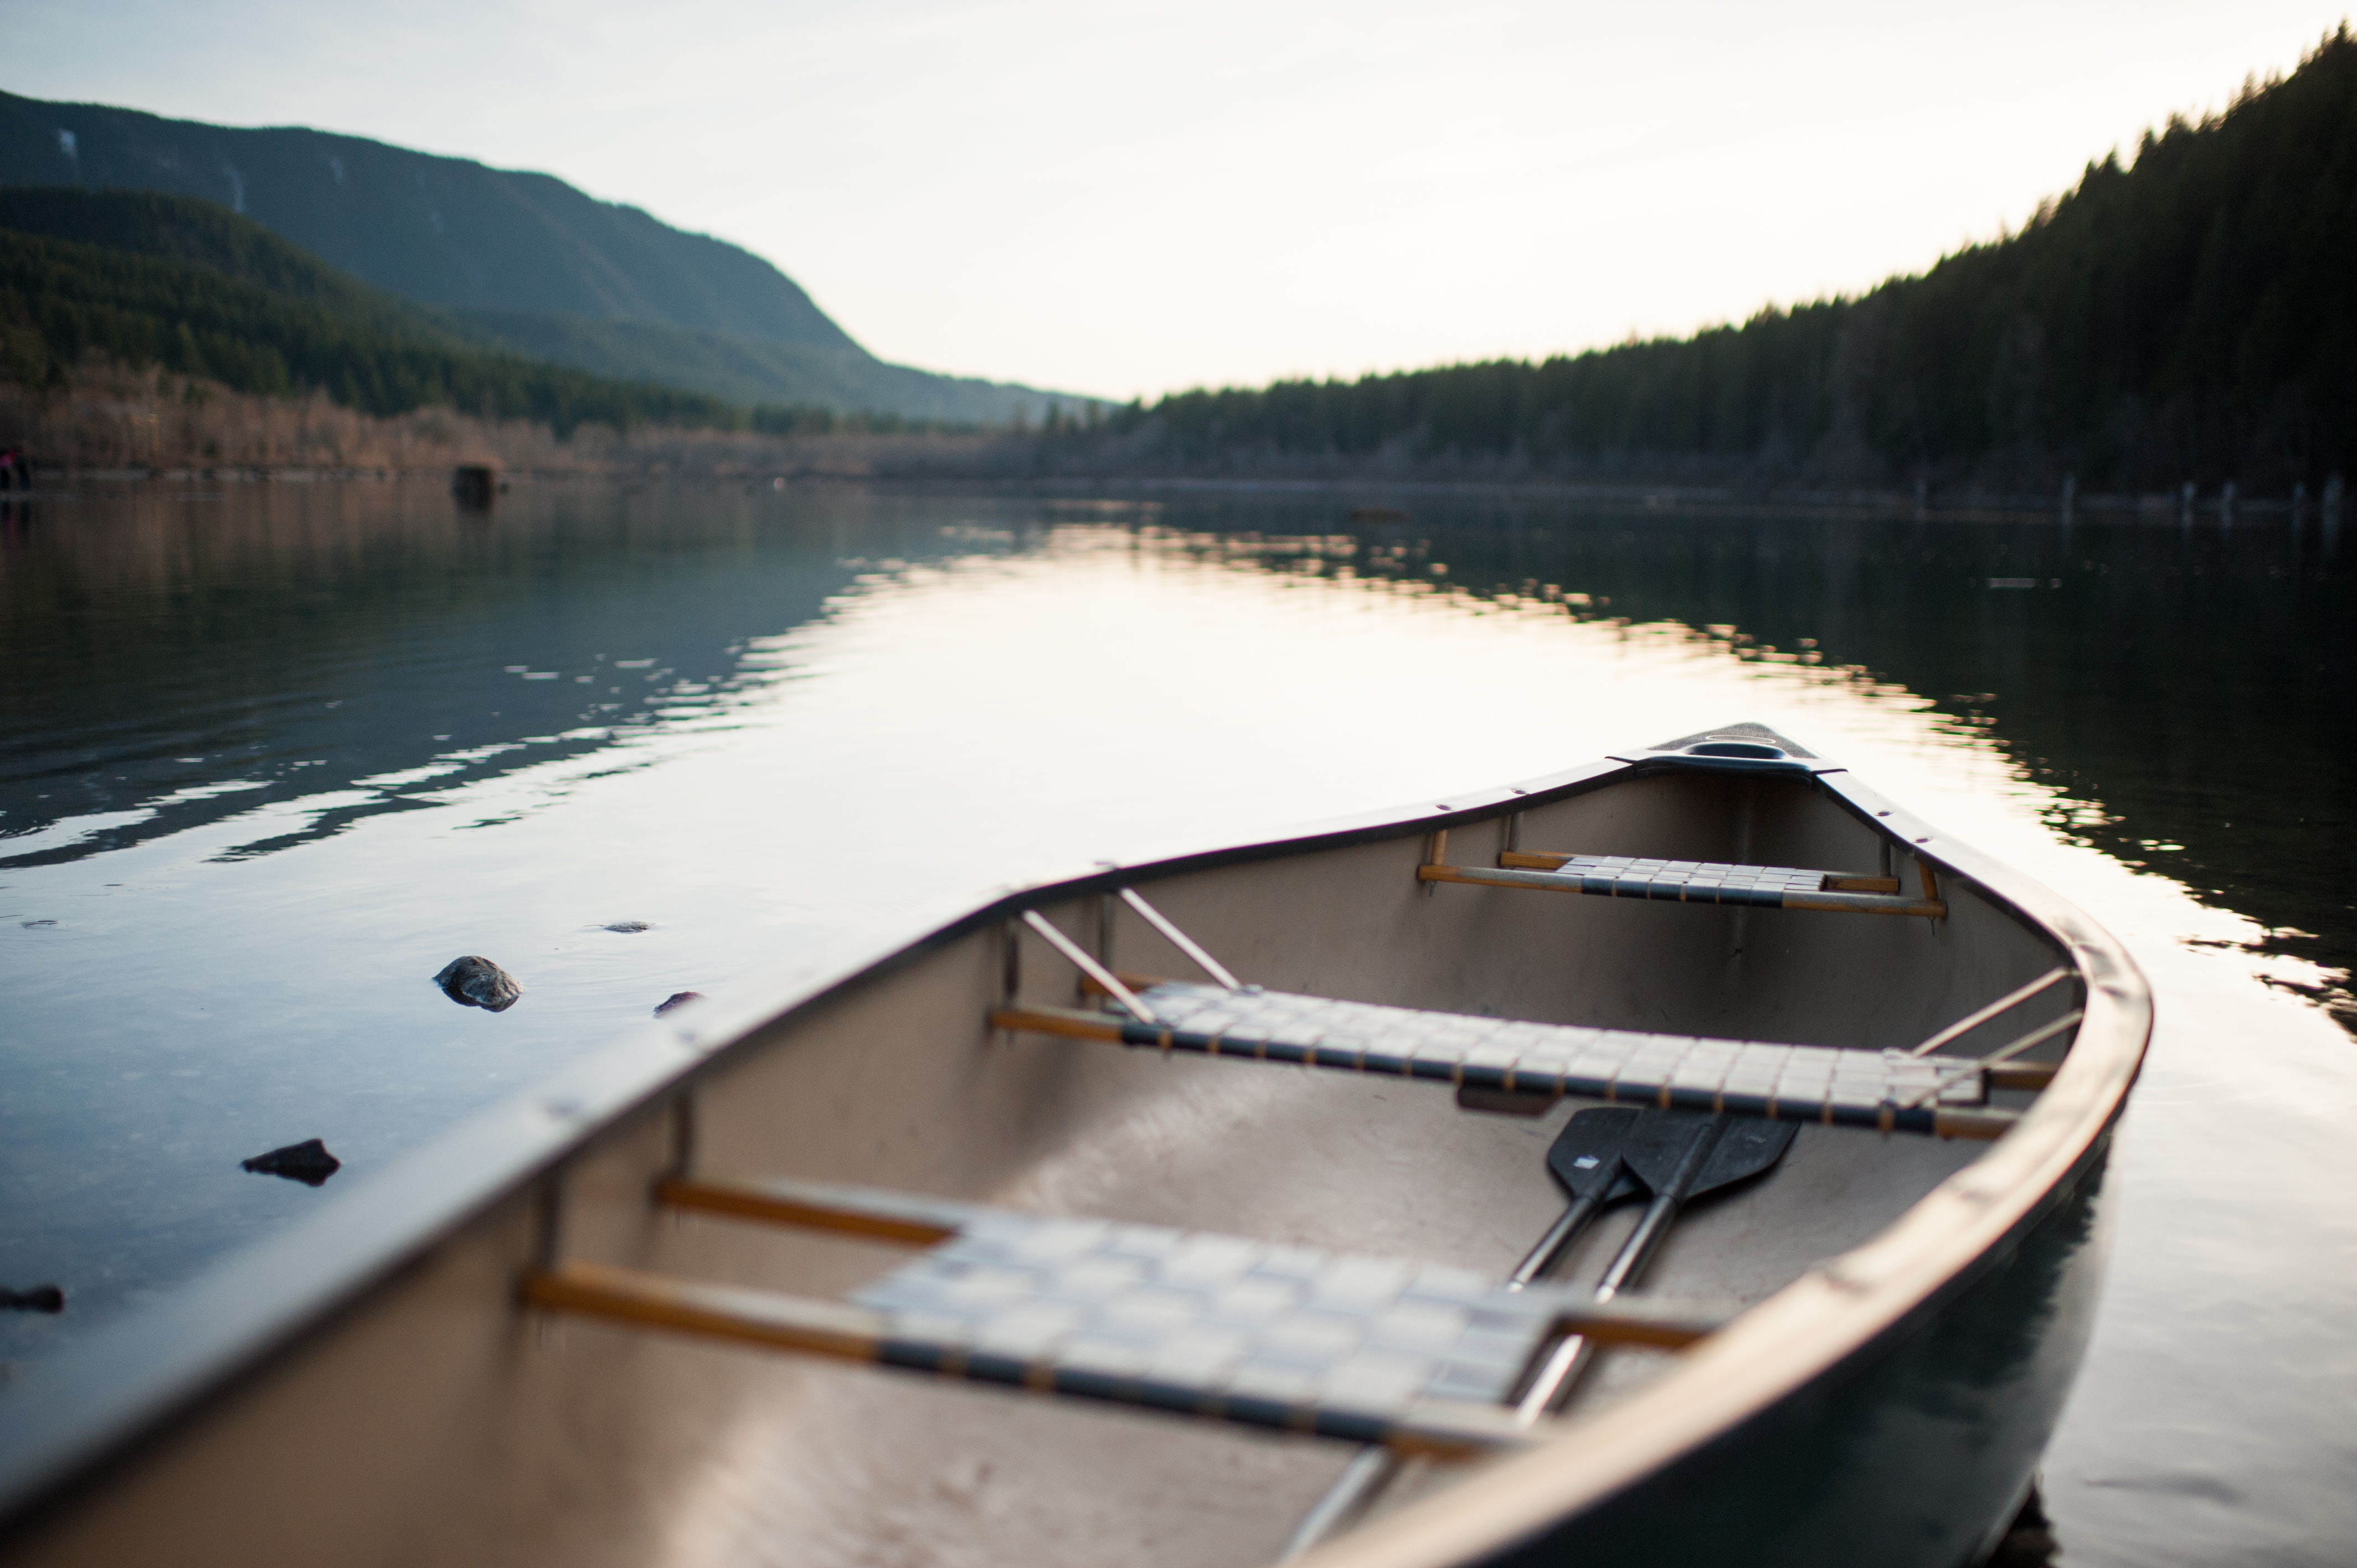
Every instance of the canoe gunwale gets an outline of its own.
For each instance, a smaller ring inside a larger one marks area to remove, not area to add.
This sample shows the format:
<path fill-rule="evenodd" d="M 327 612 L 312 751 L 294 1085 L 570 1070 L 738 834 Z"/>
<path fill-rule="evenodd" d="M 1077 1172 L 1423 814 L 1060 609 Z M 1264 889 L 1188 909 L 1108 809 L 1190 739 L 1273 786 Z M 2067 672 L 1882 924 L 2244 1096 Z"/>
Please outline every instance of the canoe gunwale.
<path fill-rule="evenodd" d="M 749 977 L 684 1017 L 641 1025 L 400 1160 L 299 1222 L 231 1256 L 159 1305 L 106 1326 L 11 1390 L 0 1426 L 0 1544 L 32 1529 L 228 1393 L 335 1326 L 342 1314 L 506 1199 L 560 1183 L 566 1165 L 612 1128 L 693 1093 L 701 1080 L 804 1011 L 1031 909 L 1182 875 L 1455 829 L 1644 778 L 1691 769 L 1674 757 L 1609 757 L 1515 785 L 1313 824 L 1265 840 L 1087 868 L 930 904 L 886 931 L 846 936 Z M 1826 760 L 1778 771 L 1809 777 L 1841 808 L 2055 944 L 2086 985 L 2087 1016 L 2059 1072 L 2013 1131 L 1868 1241 L 1760 1303 L 1625 1406 L 1386 1518 L 1384 1530 L 1340 1536 L 1314 1554 L 1318 1564 L 1427 1564 L 1476 1559 L 1586 1509 L 1932 1311 L 2020 1235 L 2096 1155 L 2135 1077 L 2151 1020 L 2146 983 L 2120 945 L 2058 896 L 1921 824 Z"/>

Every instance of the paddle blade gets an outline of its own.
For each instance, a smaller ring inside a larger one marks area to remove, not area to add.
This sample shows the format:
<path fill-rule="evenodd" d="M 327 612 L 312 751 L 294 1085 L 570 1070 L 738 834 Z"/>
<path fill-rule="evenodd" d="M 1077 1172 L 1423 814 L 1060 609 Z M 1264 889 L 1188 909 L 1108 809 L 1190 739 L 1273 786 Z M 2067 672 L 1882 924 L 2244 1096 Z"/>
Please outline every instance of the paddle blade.
<path fill-rule="evenodd" d="M 1716 1141 L 1695 1181 L 1685 1195 L 1687 1198 L 1761 1175 L 1780 1160 L 1797 1132 L 1797 1122 L 1747 1117 L 1713 1117 L 1708 1112 L 1647 1109 L 1630 1130 L 1622 1152 L 1630 1170 L 1655 1194 L 1668 1187 L 1695 1139 L 1710 1134 L 1714 1121 L 1720 1122 Z"/>
<path fill-rule="evenodd" d="M 1790 1121 L 1771 1121 L 1756 1117 L 1729 1118 L 1693 1190 L 1697 1195 L 1762 1175 L 1781 1159 L 1797 1133 L 1799 1123 Z"/>
<path fill-rule="evenodd" d="M 1706 1112 L 1645 1109 L 1631 1125 L 1621 1154 L 1630 1170 L 1650 1192 L 1658 1195 L 1668 1189 L 1696 1140 L 1713 1134 L 1713 1118 Z"/>
<path fill-rule="evenodd" d="M 1571 1118 L 1548 1152 L 1549 1171 L 1576 1200 L 1609 1191 L 1610 1185 L 1621 1175 L 1623 1149 L 1631 1130 L 1641 1113 L 1634 1107 L 1607 1106 L 1580 1111 Z"/>

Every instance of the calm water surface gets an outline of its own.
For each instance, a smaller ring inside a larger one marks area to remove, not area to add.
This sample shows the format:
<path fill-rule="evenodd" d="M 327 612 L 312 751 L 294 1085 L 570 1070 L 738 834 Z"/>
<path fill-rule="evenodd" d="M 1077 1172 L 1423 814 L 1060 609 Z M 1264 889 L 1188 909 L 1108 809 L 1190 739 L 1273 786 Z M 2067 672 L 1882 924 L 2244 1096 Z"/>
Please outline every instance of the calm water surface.
<path fill-rule="evenodd" d="M 1739 717 L 1775 725 L 2087 907 L 2134 947 L 2159 990 L 2161 1024 L 2104 1197 L 2117 1251 L 2092 1357 L 2047 1465 L 2046 1493 L 2072 1564 L 2340 1563 L 2357 1556 L 2357 1346 L 2343 1330 L 2357 1265 L 2357 1052 L 2346 976 L 2356 957 L 2357 551 L 2318 527 L 1695 517 L 1492 499 L 1283 495 L 1083 499 L 850 491 L 518 489 L 486 519 L 421 486 L 89 490 L 0 515 L 0 1285 L 63 1284 L 64 1315 L 0 1314 L 0 1359 L 34 1363 L 596 1045 L 677 990 L 708 991 L 812 942 L 985 884 L 1512 779 Z M 504 1015 L 453 1007 L 426 978 L 467 952 L 496 957 L 526 989 Z M 240 1171 L 241 1157 L 317 1135 L 347 1164 L 322 1189 Z"/>

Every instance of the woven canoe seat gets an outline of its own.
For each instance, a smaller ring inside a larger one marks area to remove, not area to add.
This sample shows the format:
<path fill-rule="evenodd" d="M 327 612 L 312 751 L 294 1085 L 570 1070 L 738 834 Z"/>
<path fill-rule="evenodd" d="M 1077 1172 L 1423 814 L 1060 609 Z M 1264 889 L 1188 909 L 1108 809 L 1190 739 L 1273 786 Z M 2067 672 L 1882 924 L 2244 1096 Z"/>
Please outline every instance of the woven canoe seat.
<path fill-rule="evenodd" d="M 699 1179 L 667 1182 L 660 1196 L 672 1206 L 926 1247 L 916 1258 L 836 1303 L 582 1263 L 565 1264 L 533 1279 L 528 1292 L 536 1305 L 953 1378 L 1404 1449 L 1457 1453 L 1527 1440 L 1533 1434 L 1502 1408 L 1542 1347 L 1565 1331 L 1670 1348 L 1690 1342 L 1721 1324 L 1732 1308 L 1637 1300 L 1598 1305 L 1588 1294 L 1544 1285 L 1515 1291 L 1464 1270 L 1385 1258 L 1325 1252 L 1147 1224 L 1038 1216 L 863 1188 L 796 1181 Z"/>
<path fill-rule="evenodd" d="M 1517 1095 L 1572 1095 L 1628 1102 L 1925 1133 L 1953 1130 L 1939 1124 L 1942 1111 L 1983 1104 L 1986 1090 L 1981 1074 L 1957 1072 L 1957 1063 L 1890 1050 L 1852 1049 L 1635 1032 L 1454 1015 L 1245 988 L 1234 991 L 1201 983 L 1161 981 L 1139 993 L 1154 1021 L 1062 1009 L 1000 1009 L 992 1018 L 1001 1027 L 1114 1040 L 1131 1046 L 1425 1079 Z"/>
<path fill-rule="evenodd" d="M 1385 1441 L 1415 1413 L 1462 1429 L 1465 1416 L 1504 1402 L 1562 1305 L 1555 1292 L 1509 1292 L 1466 1271 L 1313 1251 L 1146 1225 L 976 1211 L 956 1235 L 850 1298 L 890 1320 L 888 1362 L 937 1371 L 954 1357 L 967 1376 L 1112 1399 L 1362 1442 Z"/>
<path fill-rule="evenodd" d="M 1429 863 L 1417 868 L 1419 880 L 1576 893 L 1608 897 L 1706 905 L 1941 918 L 1947 910 L 1926 878 L 1921 897 L 1902 896 L 1897 877 L 1813 869 L 1628 856 L 1503 851 L 1495 868 Z"/>
<path fill-rule="evenodd" d="M 1572 855 L 1555 869 L 1554 875 L 1578 881 L 1583 893 L 1597 896 L 1781 908 L 1788 895 L 1824 892 L 1830 873 L 1795 868 L 1597 855 Z"/>

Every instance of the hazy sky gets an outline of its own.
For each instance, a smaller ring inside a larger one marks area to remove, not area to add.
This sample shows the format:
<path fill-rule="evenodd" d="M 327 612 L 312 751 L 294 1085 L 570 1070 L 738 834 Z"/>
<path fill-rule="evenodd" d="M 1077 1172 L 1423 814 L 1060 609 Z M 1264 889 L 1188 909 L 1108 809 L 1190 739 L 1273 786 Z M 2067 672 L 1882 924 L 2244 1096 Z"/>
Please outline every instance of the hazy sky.
<path fill-rule="evenodd" d="M 1760 306 L 1858 288 L 2011 223 L 2168 113 L 2222 107 L 2247 74 L 2286 70 L 2345 14 L 2348 0 L 1982 0 L 1978 3 L 1609 4 L 1007 0 L 625 4 L 606 0 L 410 0 L 395 6 L 300 0 L 4 0 L 0 86 L 28 96 L 102 102 L 238 125 L 304 124 L 555 175 L 770 257 L 875 352 L 926 367 L 1126 398 L 1186 386 L 1564 351 L 1746 316 Z"/>

